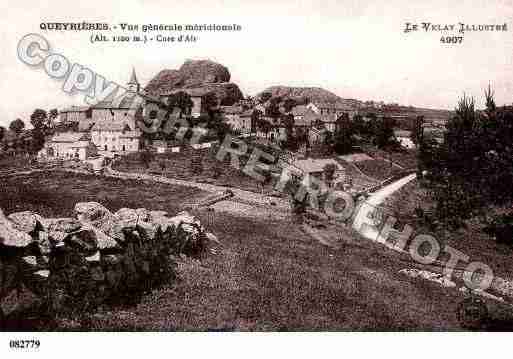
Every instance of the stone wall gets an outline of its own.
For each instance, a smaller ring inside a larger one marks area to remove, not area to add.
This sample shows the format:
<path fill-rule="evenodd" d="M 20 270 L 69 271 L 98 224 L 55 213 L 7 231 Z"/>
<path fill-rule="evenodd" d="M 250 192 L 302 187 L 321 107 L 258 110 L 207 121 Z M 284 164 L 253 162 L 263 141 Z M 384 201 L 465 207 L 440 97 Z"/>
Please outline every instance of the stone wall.
<path fill-rule="evenodd" d="M 34 313 L 55 316 L 91 309 L 103 303 L 134 295 L 175 277 L 173 255 L 199 255 L 210 241 L 217 241 L 213 235 L 207 232 L 198 219 L 184 211 L 170 218 L 165 211 L 150 211 L 143 208 L 135 209 L 123 208 L 113 214 L 98 202 L 76 203 L 74 218 L 45 218 L 33 212 L 17 212 L 6 216 L 0 209 L 0 320 L 23 317 Z"/>

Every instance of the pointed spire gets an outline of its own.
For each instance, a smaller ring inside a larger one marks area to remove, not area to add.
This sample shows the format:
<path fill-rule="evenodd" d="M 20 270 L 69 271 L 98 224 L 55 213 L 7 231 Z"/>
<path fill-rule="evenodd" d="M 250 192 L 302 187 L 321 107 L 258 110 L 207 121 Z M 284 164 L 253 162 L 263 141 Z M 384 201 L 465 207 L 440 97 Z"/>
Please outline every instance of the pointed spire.
<path fill-rule="evenodd" d="M 132 72 L 130 80 L 128 83 L 129 84 L 138 84 L 137 77 L 136 78 L 135 68 L 132 68 Z"/>

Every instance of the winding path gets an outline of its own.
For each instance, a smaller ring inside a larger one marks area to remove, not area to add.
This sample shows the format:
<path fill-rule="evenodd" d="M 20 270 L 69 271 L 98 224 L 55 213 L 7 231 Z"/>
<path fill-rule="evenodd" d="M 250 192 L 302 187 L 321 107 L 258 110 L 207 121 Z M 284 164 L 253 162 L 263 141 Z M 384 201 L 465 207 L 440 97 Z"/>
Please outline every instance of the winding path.
<path fill-rule="evenodd" d="M 402 178 L 388 185 L 373 193 L 366 201 L 362 203 L 353 222 L 353 228 L 366 238 L 370 239 L 374 241 L 378 241 L 379 232 L 375 228 L 368 226 L 362 228 L 362 224 L 366 222 L 366 217 L 389 196 L 401 188 L 408 183 L 416 178 L 416 174 L 414 173 Z"/>

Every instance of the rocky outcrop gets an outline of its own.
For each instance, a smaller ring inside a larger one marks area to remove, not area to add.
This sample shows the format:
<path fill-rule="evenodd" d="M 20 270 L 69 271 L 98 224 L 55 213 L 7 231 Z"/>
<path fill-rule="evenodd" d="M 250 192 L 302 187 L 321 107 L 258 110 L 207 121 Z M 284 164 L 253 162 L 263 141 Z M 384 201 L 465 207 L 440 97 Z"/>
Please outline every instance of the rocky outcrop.
<path fill-rule="evenodd" d="M 0 210 L 0 245 L 8 249 L 19 248 L 24 248 L 30 245 L 33 241 L 32 237 L 27 233 L 19 229 L 24 229 L 26 227 L 20 228 L 21 225 L 17 227 L 15 223 L 11 221 L 4 215 L 3 211 Z"/>
<path fill-rule="evenodd" d="M 229 82 L 231 77 L 230 73 L 226 67 L 218 63 L 208 60 L 188 60 L 180 67 L 179 72 L 184 76 L 184 86 L 201 84 L 206 83 L 214 83 Z"/>
<path fill-rule="evenodd" d="M 164 211 L 152 211 L 142 208 L 136 209 L 124 208 L 114 213 L 95 201 L 75 205 L 76 218 L 44 218 L 35 213 L 25 212 L 12 213 L 7 218 L 0 209 L 0 318 L 21 318 L 28 312 L 48 312 L 54 316 L 71 312 L 88 310 L 111 299 L 130 295 L 137 291 L 146 290 L 155 284 L 175 277 L 173 255 L 199 255 L 210 241 L 218 242 L 214 236 L 206 231 L 198 219 L 185 211 L 171 217 Z"/>
<path fill-rule="evenodd" d="M 277 86 L 272 86 L 267 88 L 257 95 L 258 98 L 265 92 L 272 93 L 270 94 L 274 97 L 290 98 L 295 99 L 300 103 L 305 103 L 309 101 L 316 101 L 330 103 L 340 102 L 344 100 L 335 94 L 331 92 L 321 88 L 317 87 L 299 87 Z"/>
<path fill-rule="evenodd" d="M 218 63 L 208 60 L 188 60 L 177 70 L 167 69 L 159 72 L 148 84 L 145 89 L 148 94 L 155 95 L 179 90 L 190 91 L 194 91 L 194 93 L 202 93 L 213 92 L 222 104 L 230 105 L 243 98 L 242 92 L 236 84 L 230 82 L 231 75 L 228 69 L 224 66 Z"/>

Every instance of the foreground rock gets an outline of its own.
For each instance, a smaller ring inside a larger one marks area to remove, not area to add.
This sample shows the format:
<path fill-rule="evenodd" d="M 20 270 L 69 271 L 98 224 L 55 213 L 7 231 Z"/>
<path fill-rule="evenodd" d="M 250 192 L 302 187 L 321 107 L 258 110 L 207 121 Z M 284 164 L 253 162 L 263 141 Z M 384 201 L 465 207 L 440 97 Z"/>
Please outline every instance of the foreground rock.
<path fill-rule="evenodd" d="M 17 229 L 15 224 L 8 219 L 0 209 L 0 245 L 2 246 L 14 248 L 24 248 L 31 244 L 33 241 L 32 237 L 27 233 Z"/>
<path fill-rule="evenodd" d="M 26 211 L 22 212 L 17 212 L 10 214 L 7 218 L 13 223 L 15 228 L 18 230 L 29 234 L 35 231 L 38 227 L 42 227 L 41 221 L 43 221 L 42 217 L 35 213 L 30 211 Z"/>
<path fill-rule="evenodd" d="M 8 218 L 0 209 L 0 248 L 4 249 L 2 253 L 11 253 L 8 257 L 0 256 L 0 317 L 22 317 L 28 312 L 38 312 L 37 308 L 43 308 L 53 315 L 84 311 L 108 301 L 117 301 L 121 298 L 131 298 L 159 283 L 173 279 L 175 275 L 174 255 L 200 255 L 215 237 L 206 231 L 198 219 L 189 213 L 183 212 L 171 217 L 164 211 L 150 211 L 144 208 L 133 209 L 123 208 L 113 214 L 101 204 L 94 202 L 82 202 L 75 205 L 76 218 L 44 218 L 33 212 L 12 213 Z"/>

